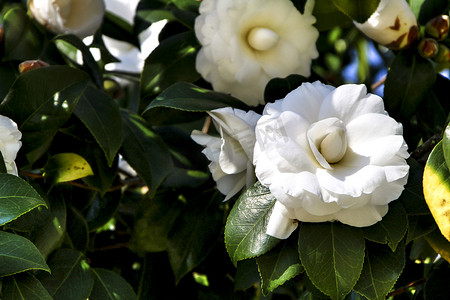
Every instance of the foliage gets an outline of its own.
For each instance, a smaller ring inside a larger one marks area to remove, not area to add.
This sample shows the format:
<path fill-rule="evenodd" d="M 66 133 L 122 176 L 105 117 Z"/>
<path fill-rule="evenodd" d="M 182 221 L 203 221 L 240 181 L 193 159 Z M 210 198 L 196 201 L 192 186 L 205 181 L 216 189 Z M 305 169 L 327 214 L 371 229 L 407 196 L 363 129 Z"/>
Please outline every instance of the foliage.
<path fill-rule="evenodd" d="M 266 85 L 265 100 L 272 103 L 304 82 L 318 80 L 336 86 L 350 82 L 364 83 L 370 92 L 382 94 L 389 114 L 403 124 L 405 139 L 409 147 L 410 176 L 402 196 L 389 204 L 389 212 L 378 224 L 365 228 L 356 228 L 338 223 L 300 223 L 297 230 L 285 241 L 266 235 L 267 222 L 276 199 L 260 182 L 225 203 L 216 188 L 201 147 L 190 139 L 191 130 L 208 128 L 207 110 L 229 106 L 246 110 L 250 109 L 237 98 L 215 91 L 195 70 L 195 57 L 201 47 L 194 34 L 194 20 L 198 14 L 199 0 L 140 0 L 133 26 L 109 12 L 90 44 L 72 35 L 56 35 L 49 32 L 28 15 L 24 0 L 0 1 L 0 114 L 15 120 L 22 134 L 22 147 L 16 160 L 20 176 L 5 174 L 4 162 L 0 164 L 0 257 L 1 299 L 10 299 L 238 299 L 385 299 L 446 299 L 449 290 L 450 262 L 449 178 L 450 174 L 449 80 L 439 73 L 450 65 L 420 56 L 415 43 L 407 50 L 392 51 L 371 41 L 352 25 L 352 19 L 364 23 L 381 1 L 316 0 L 314 14 L 320 34 L 317 45 L 320 55 L 313 63 L 311 78 L 296 75 L 273 79 Z M 107 64 L 118 60 L 108 50 L 101 37 L 108 36 L 139 46 L 139 34 L 151 24 L 162 19 L 169 20 L 159 36 L 159 45 L 146 59 L 141 74 L 107 70 Z M 411 1 L 410 5 L 423 27 L 434 16 L 450 13 L 447 1 Z M 18 66 L 25 61 L 38 59 L 51 65 L 20 73 Z M 302 12 L 306 1 L 291 1 Z M 450 47 L 450 37 L 439 42 Z M 123 167 L 124 158 L 134 170 Z"/>

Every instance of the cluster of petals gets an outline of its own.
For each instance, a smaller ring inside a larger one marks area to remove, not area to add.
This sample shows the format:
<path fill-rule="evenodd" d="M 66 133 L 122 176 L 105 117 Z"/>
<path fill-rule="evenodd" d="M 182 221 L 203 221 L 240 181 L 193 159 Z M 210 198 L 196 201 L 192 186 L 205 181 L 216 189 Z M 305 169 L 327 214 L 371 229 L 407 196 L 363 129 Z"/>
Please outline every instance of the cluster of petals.
<path fill-rule="evenodd" d="M 9 174 L 18 175 L 17 166 L 16 168 L 15 160 L 18 152 L 22 144 L 20 140 L 22 136 L 21 132 L 19 131 L 16 123 L 7 117 L 0 115 L 0 151 L 3 157 L 6 169 Z"/>
<path fill-rule="evenodd" d="M 83 38 L 94 34 L 102 24 L 103 18 L 105 11 L 105 5 L 103 0 L 29 0 L 29 10 L 32 16 L 41 24 L 53 32 L 59 34 L 73 34 L 81 38 Z"/>
<path fill-rule="evenodd" d="M 267 234 L 280 238 L 287 238 L 297 226 L 296 220 L 307 222 L 339 221 L 345 224 L 358 227 L 370 226 L 381 220 L 388 210 L 388 203 L 398 198 L 403 190 L 407 180 L 409 169 L 406 159 L 409 155 L 402 134 L 402 126 L 389 116 L 384 109 L 383 101 L 378 95 L 368 94 L 364 85 L 347 84 L 336 88 L 318 82 L 305 83 L 291 92 L 283 99 L 266 105 L 263 115 L 259 120 L 255 129 L 257 139 L 254 151 L 254 160 L 256 176 L 262 184 L 268 187 L 277 200 L 270 218 L 267 230 Z"/>
<path fill-rule="evenodd" d="M 253 164 L 253 151 L 256 140 L 254 130 L 257 122 L 261 115 L 251 111 L 247 112 L 237 109 L 228 107 L 210 111 L 209 113 L 220 137 L 213 136 L 194 130 L 191 135 L 192 139 L 199 144 L 205 146 L 203 152 L 210 161 L 209 168 L 220 192 L 226 196 L 225 200 L 229 199 L 245 187 L 250 187 L 256 180 Z"/>
<path fill-rule="evenodd" d="M 231 94 L 253 107 L 264 103 L 263 98 L 265 87 L 269 80 L 276 77 L 285 77 L 291 74 L 309 76 L 311 60 L 318 56 L 315 43 L 319 35 L 318 31 L 313 25 L 316 19 L 312 14 L 314 0 L 307 1 L 303 15 L 296 9 L 290 0 L 203 0 L 199 8 L 200 13 L 195 22 L 195 33 L 202 46 L 197 56 L 196 63 L 196 69 L 204 78 L 212 84 L 214 90 Z"/>

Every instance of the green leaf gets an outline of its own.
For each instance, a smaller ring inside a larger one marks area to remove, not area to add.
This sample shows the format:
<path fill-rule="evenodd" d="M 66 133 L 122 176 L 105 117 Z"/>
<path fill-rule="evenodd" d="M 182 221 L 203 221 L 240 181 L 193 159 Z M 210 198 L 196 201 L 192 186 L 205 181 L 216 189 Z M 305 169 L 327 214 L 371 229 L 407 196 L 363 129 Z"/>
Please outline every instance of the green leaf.
<path fill-rule="evenodd" d="M 22 273 L 17 275 L 4 277 L 2 283 L 2 295 L 4 299 L 27 300 L 54 300 L 47 291 L 42 285 L 40 281 L 36 279 L 33 275 L 27 272 Z"/>
<path fill-rule="evenodd" d="M 448 125 L 445 130 L 443 137 L 442 144 L 443 152 L 445 160 L 446 163 L 448 168 L 450 169 L 450 125 Z"/>
<path fill-rule="evenodd" d="M 2 153 L 0 151 L 0 173 L 7 173 L 7 169 L 5 163 Z"/>
<path fill-rule="evenodd" d="M 235 290 L 245 290 L 256 284 L 260 282 L 260 276 L 257 264 L 255 259 L 249 259 L 245 260 L 242 260 L 237 263 L 237 268 L 235 276 Z"/>
<path fill-rule="evenodd" d="M 216 190 L 214 193 L 209 192 L 200 194 L 197 199 L 188 201 L 185 210 L 182 211 L 172 227 L 168 237 L 167 249 L 171 266 L 175 276 L 176 283 L 178 283 L 183 276 L 189 272 L 200 263 L 204 259 L 215 244 L 219 235 L 220 235 L 222 226 L 223 214 L 219 207 L 222 204 L 223 198 Z"/>
<path fill-rule="evenodd" d="M 313 14 L 317 20 L 314 26 L 320 31 L 324 31 L 329 30 L 336 27 L 343 27 L 352 25 L 352 20 L 338 9 L 333 3 L 332 1 L 328 0 L 316 0 L 314 5 Z"/>
<path fill-rule="evenodd" d="M 420 10 L 422 5 L 423 4 L 425 0 L 408 0 L 411 10 L 414 14 L 416 18 L 417 19 L 418 19 Z"/>
<path fill-rule="evenodd" d="M 436 230 L 429 234 L 424 237 L 425 239 L 428 243 L 435 251 L 437 253 L 444 259 L 448 262 L 450 263 L 450 242 L 443 236 L 439 230 Z"/>
<path fill-rule="evenodd" d="M 73 153 L 58 153 L 50 158 L 47 162 L 43 169 L 44 171 L 43 176 L 48 179 L 51 183 L 55 183 L 66 182 L 76 180 L 88 176 L 93 175 L 92 169 L 86 160 L 81 156 L 77 154 Z"/>
<path fill-rule="evenodd" d="M 167 250 L 168 235 L 175 220 L 181 212 L 182 207 L 181 202 L 177 200 L 177 195 L 168 191 L 163 192 L 158 194 L 153 198 L 144 202 L 139 210 L 142 214 L 138 215 L 131 238 L 131 246 L 133 250 L 139 253 L 164 251 Z"/>
<path fill-rule="evenodd" d="M 34 244 L 27 239 L 18 235 L 0 231 L 0 276 L 11 275 L 29 270 L 42 270 L 50 272 L 50 270 L 39 251 Z"/>
<path fill-rule="evenodd" d="M 409 119 L 415 113 L 417 108 L 433 85 L 436 79 L 436 73 L 432 63 L 428 60 L 419 56 L 415 52 L 402 51 L 395 58 L 388 73 L 385 84 L 384 95 L 384 99 L 387 111 L 392 115 L 400 120 Z"/>
<path fill-rule="evenodd" d="M 74 110 L 74 114 L 78 117 L 89 130 L 103 151 L 108 162 L 108 166 L 111 167 L 115 157 L 122 143 L 123 136 L 122 121 L 119 106 L 107 94 L 89 85 L 85 93 L 80 99 Z"/>
<path fill-rule="evenodd" d="M 122 109 L 122 117 L 124 128 L 124 142 L 122 148 L 121 153 L 125 159 L 136 172 L 141 176 L 148 186 L 151 194 L 155 193 L 157 188 L 170 172 L 173 167 L 172 160 L 166 146 L 161 139 L 148 125 L 146 121 L 139 116 L 126 111 Z"/>
<path fill-rule="evenodd" d="M 75 47 L 75 48 L 81 52 L 83 60 L 83 66 L 88 72 L 90 74 L 93 81 L 99 88 L 103 88 L 103 75 L 98 64 L 95 60 L 89 48 L 85 45 L 81 39 L 74 35 L 60 35 L 56 36 L 53 40 L 58 47 L 58 43 L 68 43 Z"/>
<path fill-rule="evenodd" d="M 75 250 L 69 249 L 60 249 L 53 253 L 48 262 L 51 269 L 51 275 L 46 275 L 39 277 L 43 285 L 54 299 L 87 299 L 91 292 L 94 282 L 94 278 L 93 273 L 83 254 Z"/>
<path fill-rule="evenodd" d="M 419 216 L 412 215 L 408 216 L 408 230 L 406 244 L 414 240 L 424 236 L 430 233 L 435 230 L 437 226 L 431 214 L 427 215 L 417 215 Z"/>
<path fill-rule="evenodd" d="M 17 8 L 13 8 L 6 13 L 3 20 L 4 36 L 4 47 L 5 51 L 2 60 L 14 60 L 23 61 L 37 58 L 40 54 L 44 43 L 44 39 L 32 22 L 23 9 Z"/>
<path fill-rule="evenodd" d="M 0 99 L 2 99 L 6 96 L 9 91 L 10 88 L 13 84 L 15 80 L 19 75 L 19 73 L 16 65 L 11 63 L 4 63 L 0 64 L 0 80 L 2 84 L 0 86 Z"/>
<path fill-rule="evenodd" d="M 424 198 L 423 193 L 423 187 L 422 183 L 423 175 L 423 166 L 412 158 L 408 158 L 407 162 L 410 167 L 409 175 L 407 184 L 405 185 L 405 189 L 401 195 L 398 200 L 401 202 L 406 211 L 408 215 L 420 215 L 429 214 L 430 212 Z"/>
<path fill-rule="evenodd" d="M 421 7 L 418 20 L 420 24 L 425 25 L 428 21 L 434 17 L 443 14 L 447 14 L 448 16 L 449 11 L 448 11 L 450 4 L 448 0 L 425 0 L 422 6 Z"/>
<path fill-rule="evenodd" d="M 384 216 L 382 220 L 371 226 L 363 228 L 363 231 L 365 238 L 375 242 L 384 244 L 387 243 L 393 252 L 397 247 L 398 243 L 402 240 L 406 233 L 408 226 L 408 219 L 405 211 L 401 203 L 394 201 L 389 204 L 389 209 L 388 213 Z"/>
<path fill-rule="evenodd" d="M 79 98 L 88 84 L 89 78 L 86 73 L 66 66 L 50 66 L 29 71 L 23 74 L 15 81 L 8 94 L 0 105 L 0 114 L 8 116 L 12 119 L 19 125 L 19 129 L 23 134 L 21 152 L 25 153 L 30 163 L 35 161 L 46 152 L 53 138 L 60 128 L 69 119 L 74 108 Z"/>
<path fill-rule="evenodd" d="M 41 206 L 47 207 L 46 203 L 41 197 L 27 182 L 16 176 L 3 173 L 0 176 L 0 225 L 3 225 L 14 220 L 32 210 Z"/>
<path fill-rule="evenodd" d="M 301 223 L 299 235 L 299 250 L 300 258 L 308 276 L 315 286 L 325 294 L 329 296 L 333 299 L 343 299 L 352 289 L 360 276 L 363 267 L 365 243 L 361 229 L 345 225 L 335 222 L 329 222 L 325 223 Z"/>
<path fill-rule="evenodd" d="M 136 35 L 133 34 L 133 26 L 123 19 L 120 15 L 116 15 L 112 13 L 107 10 L 105 14 L 102 26 L 102 34 L 117 40 L 123 41 L 131 44 L 136 47 L 140 47 L 140 42 Z"/>
<path fill-rule="evenodd" d="M 374 13 L 378 6 L 381 0 L 332 0 L 333 4 L 342 12 L 349 17 L 359 23 L 363 23 Z"/>
<path fill-rule="evenodd" d="M 195 85 L 183 82 L 178 82 L 167 89 L 152 101 L 145 110 L 143 116 L 151 123 L 156 125 L 176 123 L 180 123 L 184 121 L 188 121 L 200 118 L 204 116 L 204 112 L 223 107 L 233 107 L 248 110 L 248 107 L 241 101 L 227 94 L 216 92 L 199 87 Z"/>
<path fill-rule="evenodd" d="M 256 260 L 261 278 L 261 286 L 264 296 L 271 292 L 276 288 L 292 278 L 300 274 L 304 269 L 299 259 L 296 239 L 290 238 L 282 241 L 270 251 L 256 258 Z"/>
<path fill-rule="evenodd" d="M 90 295 L 88 299 L 95 300 L 133 300 L 137 299 L 136 295 L 131 287 L 127 281 L 123 278 L 117 274 L 111 271 L 104 269 L 97 268 L 93 270 L 95 281 L 94 286 Z"/>
<path fill-rule="evenodd" d="M 97 229 L 107 223 L 113 216 L 117 210 L 119 205 L 121 196 L 121 191 L 115 192 L 109 192 L 102 196 L 96 195 L 88 209 L 87 209 L 85 214 L 88 225 L 89 231 L 93 231 Z"/>
<path fill-rule="evenodd" d="M 77 209 L 73 207 L 69 207 L 67 211 L 68 216 L 67 217 L 66 228 L 67 226 L 67 233 L 65 241 L 69 241 L 71 248 L 72 248 L 81 252 L 85 253 L 87 249 L 89 241 L 89 236 L 88 225 L 85 219 L 81 213 Z"/>
<path fill-rule="evenodd" d="M 239 260 L 256 257 L 267 252 L 275 246 L 280 240 L 266 234 L 267 225 L 274 205 L 276 200 L 267 187 L 266 188 L 258 182 L 242 194 L 233 207 L 227 219 L 225 230 L 225 242 L 228 253 L 235 266 Z"/>
<path fill-rule="evenodd" d="M 403 243 L 401 243 L 395 252 L 384 246 L 371 243 L 367 243 L 366 255 L 362 272 L 358 281 L 354 288 L 354 290 L 369 299 L 385 299 L 387 295 L 392 288 L 402 272 L 405 265 L 405 248 Z"/>
<path fill-rule="evenodd" d="M 444 158 L 443 141 L 441 141 L 435 146 L 428 159 L 425 168 L 423 178 L 423 190 L 426 202 L 442 234 L 450 241 L 450 171 Z"/>
<path fill-rule="evenodd" d="M 195 61 L 198 49 L 200 48 L 194 33 L 191 31 L 172 36 L 162 41 L 159 45 L 149 56 L 146 60 L 143 71 L 141 75 L 141 98 L 151 97 L 161 92 L 172 84 L 181 81 L 193 82 L 200 78 L 195 68 Z"/>

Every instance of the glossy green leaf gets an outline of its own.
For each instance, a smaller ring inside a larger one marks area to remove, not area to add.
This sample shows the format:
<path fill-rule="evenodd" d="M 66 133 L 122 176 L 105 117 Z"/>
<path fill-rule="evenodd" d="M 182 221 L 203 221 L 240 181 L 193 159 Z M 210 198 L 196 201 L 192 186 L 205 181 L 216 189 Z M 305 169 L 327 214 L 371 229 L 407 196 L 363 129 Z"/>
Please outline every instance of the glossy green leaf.
<path fill-rule="evenodd" d="M 381 0 L 332 0 L 333 4 L 342 12 L 350 18 L 354 20 L 359 23 L 363 23 L 374 13 L 378 6 Z"/>
<path fill-rule="evenodd" d="M 27 272 L 25 272 L 12 276 L 8 276 L 3 278 L 2 285 L 2 295 L 4 299 L 25 300 L 54 300 L 47 291 L 42 285 L 40 281 L 36 279 L 33 275 Z"/>
<path fill-rule="evenodd" d="M 335 222 L 328 222 L 326 223 L 301 223 L 300 228 L 298 246 L 301 262 L 305 269 L 308 276 L 315 286 L 325 294 L 329 296 L 333 299 L 343 299 L 353 288 L 360 276 L 363 267 L 365 244 L 361 228 L 352 227 Z"/>
<path fill-rule="evenodd" d="M 85 253 L 87 249 L 89 241 L 89 236 L 88 225 L 85 219 L 81 213 L 77 209 L 73 207 L 69 207 L 67 211 L 67 220 L 66 225 L 67 229 L 67 233 L 65 241 L 67 241 L 73 249 L 77 250 L 83 253 Z"/>
<path fill-rule="evenodd" d="M 429 234 L 424 237 L 425 239 L 432 248 L 444 259 L 448 262 L 450 263 L 450 242 L 443 236 L 439 230 L 434 230 L 433 232 Z"/>
<path fill-rule="evenodd" d="M 313 14 L 316 18 L 317 22 L 313 25 L 320 31 L 324 31 L 329 30 L 335 27 L 343 27 L 352 25 L 352 20 L 338 9 L 333 3 L 332 1 L 328 0 L 316 0 L 314 5 Z"/>
<path fill-rule="evenodd" d="M 121 194 L 120 190 L 114 192 L 109 192 L 102 196 L 98 195 L 93 199 L 91 204 L 85 213 L 86 219 L 88 225 L 89 231 L 93 231 L 97 229 L 107 223 L 114 215 L 118 207 L 120 202 Z"/>
<path fill-rule="evenodd" d="M 423 191 L 423 186 L 422 182 L 423 178 L 423 166 L 415 160 L 410 157 L 407 161 L 410 167 L 409 175 L 407 184 L 405 185 L 405 189 L 401 195 L 399 199 L 408 215 L 420 215 L 429 214 L 430 212 L 424 198 Z"/>
<path fill-rule="evenodd" d="M 117 274 L 111 271 L 104 269 L 97 268 L 93 270 L 95 282 L 91 293 L 89 297 L 90 300 L 133 300 L 137 299 L 136 295 L 132 288 L 126 280 Z"/>
<path fill-rule="evenodd" d="M 131 246 L 133 250 L 139 253 L 164 251 L 167 250 L 168 235 L 175 220 L 181 212 L 182 206 L 181 202 L 173 199 L 177 199 L 177 195 L 168 191 L 163 194 L 158 194 L 153 198 L 144 202 L 141 209 L 139 211 L 143 214 L 138 215 L 131 239 Z"/>
<path fill-rule="evenodd" d="M 444 158 L 448 168 L 450 169 L 450 125 L 448 125 L 445 130 L 443 137 L 442 143 L 442 147 Z"/>
<path fill-rule="evenodd" d="M 160 93 L 172 84 L 181 81 L 193 82 L 200 78 L 195 68 L 195 61 L 197 52 L 200 47 L 193 32 L 185 32 L 170 37 L 162 41 L 159 45 L 149 56 L 146 60 L 143 71 L 141 75 L 141 98 L 151 97 Z"/>
<path fill-rule="evenodd" d="M 79 179 L 88 176 L 93 175 L 93 172 L 88 162 L 81 156 L 75 153 L 58 153 L 50 158 L 46 164 L 43 169 L 44 171 L 43 176 L 53 183 L 67 182 Z"/>
<path fill-rule="evenodd" d="M 221 233 L 223 214 L 219 207 L 222 203 L 223 199 L 222 195 L 217 192 L 207 192 L 199 195 L 197 199 L 189 201 L 184 210 L 182 211 L 172 227 L 168 237 L 167 249 L 171 266 L 175 276 L 176 283 L 178 283 L 182 277 L 203 261 L 217 240 L 217 238 Z"/>
<path fill-rule="evenodd" d="M 14 64 L 8 63 L 4 63 L 0 64 L 0 80 L 2 83 L 0 86 L 0 99 L 2 99 L 6 96 L 9 91 L 10 88 L 13 84 L 17 76 L 19 76 L 19 73 Z"/>
<path fill-rule="evenodd" d="M 414 240 L 424 236 L 430 233 L 435 230 L 437 226 L 431 214 L 426 215 L 412 215 L 408 216 L 408 231 L 407 235 L 406 244 Z"/>
<path fill-rule="evenodd" d="M 244 259 L 256 257 L 267 252 L 275 246 L 280 240 L 266 234 L 267 225 L 274 205 L 276 200 L 267 188 L 258 182 L 241 195 L 233 207 L 227 219 L 225 230 L 225 242 L 228 253 L 232 261 L 235 265 L 239 261 Z"/>
<path fill-rule="evenodd" d="M 179 123 L 198 119 L 204 116 L 204 112 L 223 107 L 229 107 L 240 108 L 248 111 L 248 107 L 241 101 L 227 94 L 216 92 L 199 87 L 195 85 L 183 82 L 179 82 L 171 86 L 163 92 L 151 102 L 143 113 L 143 117 L 153 124 L 157 125 Z"/>
<path fill-rule="evenodd" d="M 24 10 L 19 8 L 13 8 L 6 13 L 3 20 L 4 34 L 4 48 L 5 50 L 3 60 L 16 60 L 21 61 L 35 59 L 39 56 L 42 50 L 44 42 L 44 38 L 43 37 L 31 21 Z"/>
<path fill-rule="evenodd" d="M 428 60 L 421 57 L 415 53 L 406 51 L 402 51 L 395 58 L 388 73 L 385 84 L 384 95 L 384 99 L 387 111 L 395 117 L 402 119 L 409 119 L 415 113 L 418 106 L 424 98 L 426 94 L 433 85 L 436 79 L 436 74 L 432 63 Z"/>
<path fill-rule="evenodd" d="M 62 300 L 71 299 L 87 299 L 91 292 L 94 282 L 94 275 L 83 254 L 75 250 L 69 249 L 60 249 L 53 253 L 48 262 L 51 269 L 51 274 L 39 277 L 43 285 L 55 300 L 62 299 Z"/>
<path fill-rule="evenodd" d="M 21 152 L 25 153 L 30 163 L 35 161 L 46 152 L 53 138 L 63 124 L 70 118 L 72 111 L 87 85 L 89 78 L 87 74 L 81 71 L 65 66 L 50 66 L 29 71 L 23 74 L 15 81 L 8 94 L 0 106 L 0 114 L 5 115 L 11 118 L 18 124 L 19 128 L 23 135 Z"/>
<path fill-rule="evenodd" d="M 248 259 L 246 260 L 242 260 L 237 263 L 235 278 L 235 290 L 245 290 L 256 284 L 260 283 L 261 279 L 256 261 L 256 259 Z"/>
<path fill-rule="evenodd" d="M 397 247 L 398 243 L 402 240 L 406 233 L 408 226 L 408 219 L 405 211 L 401 203 L 394 201 L 389 204 L 389 209 L 388 213 L 384 216 L 382 220 L 371 226 L 363 228 L 363 231 L 365 238 L 375 242 L 384 244 L 387 243 L 393 252 Z"/>
<path fill-rule="evenodd" d="M 369 299 L 385 299 L 402 272 L 405 264 L 405 250 L 403 242 L 399 246 L 394 253 L 390 248 L 381 245 L 368 243 L 367 246 L 363 269 L 360 277 L 354 289 L 356 291 Z"/>
<path fill-rule="evenodd" d="M 123 110 L 122 113 L 122 118 L 124 126 L 124 142 L 122 148 L 121 153 L 125 159 L 136 172 L 141 176 L 148 186 L 151 194 L 154 194 L 157 188 L 168 174 L 173 166 L 171 158 L 166 146 L 157 134 L 150 128 L 145 120 L 136 115 Z"/>
<path fill-rule="evenodd" d="M 423 189 L 426 202 L 442 234 L 450 241 L 450 171 L 444 158 L 443 141 L 441 141 L 435 146 L 428 159 L 425 168 L 423 178 Z"/>
<path fill-rule="evenodd" d="M 24 237 L 18 235 L 0 231 L 0 276 L 11 275 L 29 270 L 42 270 L 50 272 L 50 270 L 41 254 L 34 244 Z"/>
<path fill-rule="evenodd" d="M 425 25 L 427 21 L 428 21 L 434 17 L 443 14 L 447 14 L 449 13 L 450 3 L 446 0 L 425 0 L 421 7 L 418 20 L 420 24 Z"/>
<path fill-rule="evenodd" d="M 33 241 L 36 246 L 44 257 L 47 258 L 55 249 L 59 248 L 63 240 L 65 234 L 66 226 L 67 215 L 65 203 L 63 194 L 56 194 L 50 197 L 50 201 L 49 206 L 50 213 L 47 218 L 45 222 L 38 228 L 34 231 Z"/>
<path fill-rule="evenodd" d="M 261 287 L 264 294 L 266 295 L 282 284 L 303 272 L 304 270 L 299 258 L 297 246 L 297 240 L 291 237 L 291 238 L 282 241 L 270 251 L 256 258 L 256 260 L 261 278 Z"/>
<path fill-rule="evenodd" d="M 123 136 L 122 121 L 119 108 L 115 101 L 105 93 L 97 89 L 92 86 L 88 86 L 85 93 L 80 99 L 74 110 L 74 114 L 84 123 L 94 137 L 97 142 L 104 152 L 109 166 L 111 167 L 115 157 L 122 143 Z"/>
<path fill-rule="evenodd" d="M 16 176 L 4 173 L 0 175 L 0 225 L 3 225 L 17 218 L 38 207 L 42 206 L 47 207 L 46 203 L 41 197 L 27 182 Z"/>

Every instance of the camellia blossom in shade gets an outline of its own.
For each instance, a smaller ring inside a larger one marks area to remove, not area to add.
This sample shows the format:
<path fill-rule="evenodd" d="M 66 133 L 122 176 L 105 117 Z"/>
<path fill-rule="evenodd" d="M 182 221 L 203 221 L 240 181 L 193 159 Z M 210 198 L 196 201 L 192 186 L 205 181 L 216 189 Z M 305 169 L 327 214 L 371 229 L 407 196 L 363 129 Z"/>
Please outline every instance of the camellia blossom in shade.
<path fill-rule="evenodd" d="M 22 144 L 20 140 L 22 136 L 21 132 L 19 131 L 16 123 L 7 117 L 0 115 L 0 151 L 2 155 L 8 174 L 18 175 L 17 166 L 16 168 L 15 160 L 18 152 Z"/>
<path fill-rule="evenodd" d="M 283 99 L 266 105 L 263 115 L 258 122 L 255 131 L 257 140 L 254 151 L 254 160 L 256 176 L 262 184 L 268 187 L 277 200 L 268 224 L 267 233 L 278 238 L 287 238 L 297 226 L 296 220 L 307 222 L 339 221 L 350 226 L 363 227 L 372 225 L 381 220 L 388 210 L 388 203 L 398 198 L 402 192 L 407 181 L 409 169 L 406 159 L 409 155 L 402 134 L 402 125 L 389 117 L 379 96 L 367 93 L 365 85 L 347 84 L 337 88 L 317 82 L 305 83 L 291 92 Z"/>
<path fill-rule="evenodd" d="M 83 38 L 94 34 L 102 24 L 103 18 L 105 11 L 105 5 L 103 0 L 29 0 L 29 10 L 32 16 L 41 24 L 51 31 L 58 34 L 73 34 L 81 38 Z"/>
<path fill-rule="evenodd" d="M 252 111 L 246 112 L 240 110 L 227 107 L 210 111 L 208 113 L 211 117 L 220 137 L 215 137 L 205 134 L 198 130 L 194 130 L 191 135 L 192 139 L 197 143 L 206 147 L 203 152 L 210 161 L 209 168 L 220 192 L 226 196 L 225 200 L 227 200 L 237 193 L 244 187 L 250 187 L 256 180 L 253 164 L 253 151 L 256 140 L 254 130 L 258 119 L 262 116 Z"/>
<path fill-rule="evenodd" d="M 290 0 L 203 0 L 200 6 L 200 13 L 195 22 L 195 33 L 202 46 L 197 56 L 196 63 L 197 71 L 208 81 L 212 84 L 214 90 L 231 94 L 252 106 L 264 104 L 263 97 L 265 87 L 269 80 L 276 77 L 285 77 L 291 74 L 310 75 L 311 60 L 318 56 L 315 43 L 319 35 L 318 31 L 313 25 L 316 19 L 312 14 L 314 0 L 307 1 L 303 15 L 296 9 Z"/>
<path fill-rule="evenodd" d="M 404 0 L 381 0 L 378 7 L 368 20 L 362 24 L 355 22 L 355 26 L 370 38 L 377 42 L 390 48 L 396 50 L 404 48 L 410 45 L 415 41 L 419 34 L 419 30 L 417 21 L 407 2 Z"/>

